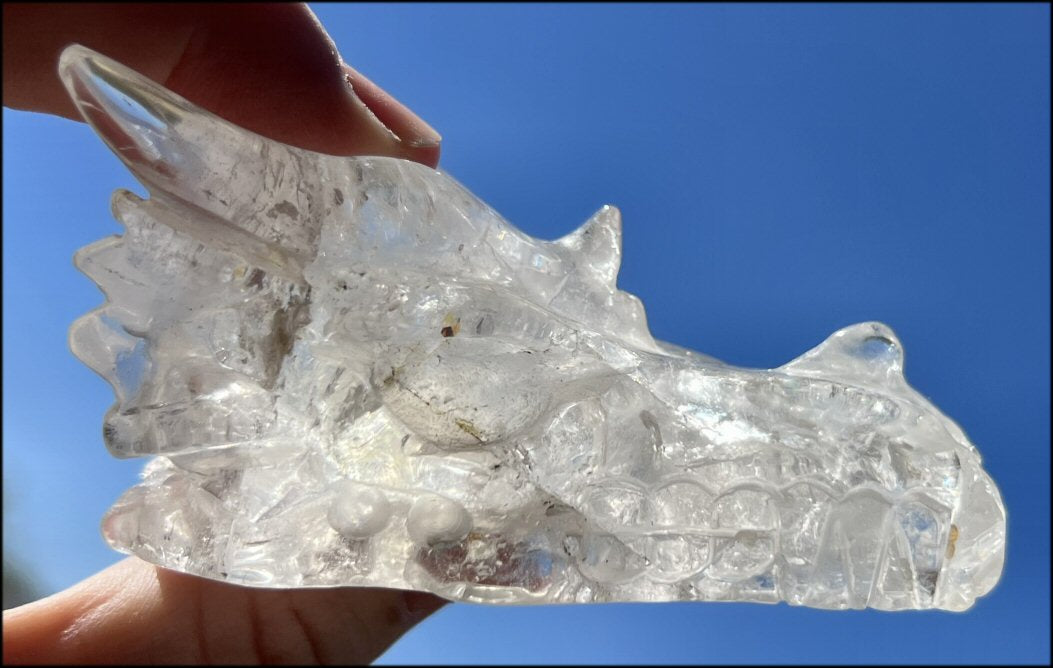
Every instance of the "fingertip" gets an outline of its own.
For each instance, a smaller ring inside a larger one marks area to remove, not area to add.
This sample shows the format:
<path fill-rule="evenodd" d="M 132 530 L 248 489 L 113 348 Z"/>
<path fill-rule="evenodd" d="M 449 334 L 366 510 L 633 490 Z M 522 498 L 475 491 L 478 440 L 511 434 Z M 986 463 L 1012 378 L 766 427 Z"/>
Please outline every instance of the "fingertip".
<path fill-rule="evenodd" d="M 433 167 L 437 166 L 439 160 L 442 137 L 432 126 L 389 93 L 348 64 L 343 62 L 342 66 L 346 81 L 352 93 L 366 108 L 370 115 L 395 137 L 399 145 L 399 156 Z"/>
<path fill-rule="evenodd" d="M 403 593 L 403 597 L 407 610 L 415 622 L 422 620 L 445 606 L 448 602 L 447 600 L 432 594 L 426 592 L 409 590 Z"/>
<path fill-rule="evenodd" d="M 438 146 L 409 148 L 409 154 L 406 158 L 418 162 L 432 168 L 437 168 L 439 163 L 441 150 L 439 145 Z"/>

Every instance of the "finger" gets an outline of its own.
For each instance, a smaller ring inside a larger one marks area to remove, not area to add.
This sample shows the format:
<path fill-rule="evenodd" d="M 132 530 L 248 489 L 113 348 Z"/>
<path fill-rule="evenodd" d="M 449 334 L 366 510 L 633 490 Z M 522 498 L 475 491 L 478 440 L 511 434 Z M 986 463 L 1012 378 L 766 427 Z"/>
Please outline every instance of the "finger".
<path fill-rule="evenodd" d="M 446 602 L 426 593 L 370 588 L 275 590 L 240 587 L 162 569 L 131 557 L 59 594 L 3 613 L 3 663 L 101 663 L 124 664 L 149 663 L 201 664 L 208 663 L 348 663 L 359 664 L 372 662 L 410 628 Z"/>
<path fill-rule="evenodd" d="M 3 104 L 9 107 L 57 114 L 80 121 L 56 74 L 59 53 L 70 43 L 80 43 L 125 64 L 231 122 L 278 141 L 316 151 L 340 155 L 389 155 L 435 165 L 438 159 L 440 136 L 405 106 L 353 70 L 345 71 L 334 43 L 308 8 L 301 4 L 31 4 L 3 4 Z"/>

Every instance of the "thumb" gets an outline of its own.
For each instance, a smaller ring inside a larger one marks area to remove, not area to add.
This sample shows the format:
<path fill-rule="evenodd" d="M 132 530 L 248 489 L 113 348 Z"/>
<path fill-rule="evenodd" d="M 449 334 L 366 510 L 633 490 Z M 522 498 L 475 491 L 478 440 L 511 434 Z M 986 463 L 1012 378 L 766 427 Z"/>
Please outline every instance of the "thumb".
<path fill-rule="evenodd" d="M 347 588 L 282 590 L 241 587 L 162 569 L 132 556 L 57 595 L 3 612 L 3 663 L 201 664 L 220 663 L 316 664 L 339 663 L 362 664 L 372 662 L 403 634 L 446 602 L 426 593 L 372 588 Z"/>

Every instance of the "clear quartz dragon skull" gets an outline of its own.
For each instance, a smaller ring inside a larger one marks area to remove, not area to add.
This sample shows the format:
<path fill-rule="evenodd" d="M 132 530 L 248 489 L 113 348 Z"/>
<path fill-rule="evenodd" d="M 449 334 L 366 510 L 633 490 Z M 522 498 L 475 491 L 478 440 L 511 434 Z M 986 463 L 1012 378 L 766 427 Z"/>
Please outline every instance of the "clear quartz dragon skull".
<path fill-rule="evenodd" d="M 267 587 L 376 586 L 425 590 L 455 600 L 495 603 L 708 600 L 778 602 L 826 608 L 965 610 L 997 583 L 1004 561 L 1006 514 L 998 491 L 962 430 L 904 381 L 902 346 L 888 327 L 878 323 L 854 324 L 777 370 L 743 369 L 651 338 L 640 301 L 615 287 L 621 249 L 619 212 L 605 206 L 579 229 L 552 243 L 526 236 L 442 171 L 388 157 L 335 157 L 288 147 L 232 125 L 102 55 L 74 44 L 62 53 L 59 74 L 84 118 L 150 192 L 148 200 L 118 189 L 111 204 L 126 232 L 79 250 L 75 264 L 105 291 L 106 303 L 73 324 L 71 350 L 112 385 L 117 399 L 104 421 L 104 442 L 117 457 L 152 456 L 138 484 L 123 495 L 102 521 L 109 544 L 160 566 L 235 583 Z"/>

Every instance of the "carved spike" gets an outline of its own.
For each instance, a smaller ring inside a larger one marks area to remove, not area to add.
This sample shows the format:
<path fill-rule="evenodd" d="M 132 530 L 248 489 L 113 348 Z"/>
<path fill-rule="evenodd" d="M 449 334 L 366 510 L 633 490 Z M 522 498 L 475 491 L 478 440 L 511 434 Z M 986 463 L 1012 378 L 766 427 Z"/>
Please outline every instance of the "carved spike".
<path fill-rule="evenodd" d="M 59 75 L 81 114 L 111 149 L 154 196 L 164 194 L 165 205 L 178 210 L 186 205 L 215 215 L 217 224 L 240 227 L 265 241 L 295 253 L 313 255 L 319 225 L 305 224 L 317 221 L 318 216 L 311 215 L 323 198 L 303 185 L 301 161 L 306 154 L 323 161 L 327 156 L 299 152 L 226 122 L 137 73 L 81 45 L 71 45 L 61 53 Z M 256 196 L 268 191 L 268 200 L 279 204 L 262 210 Z M 184 212 L 182 218 L 196 217 Z"/>
<path fill-rule="evenodd" d="M 604 205 L 575 231 L 559 239 L 556 243 L 578 254 L 582 260 L 581 269 L 589 272 L 605 285 L 614 287 L 621 262 L 622 239 L 621 215 L 617 207 L 610 205 Z"/>
<path fill-rule="evenodd" d="M 114 235 L 95 242 L 80 249 L 74 256 L 74 265 L 83 273 L 92 279 L 108 297 L 112 291 L 111 284 L 117 274 L 113 269 L 114 265 L 124 253 L 122 237 Z"/>
<path fill-rule="evenodd" d="M 125 401 L 130 389 L 128 379 L 122 377 L 121 361 L 137 350 L 136 346 L 142 341 L 129 334 L 115 315 L 113 307 L 105 305 L 79 318 L 71 327 L 68 336 L 69 347 L 80 360 L 108 382 L 114 390 L 118 403 Z"/>

